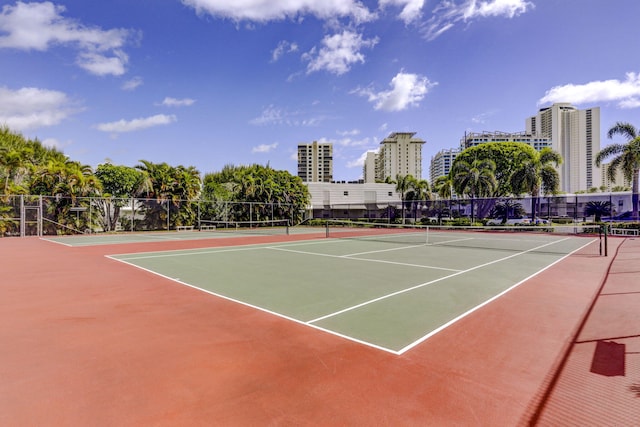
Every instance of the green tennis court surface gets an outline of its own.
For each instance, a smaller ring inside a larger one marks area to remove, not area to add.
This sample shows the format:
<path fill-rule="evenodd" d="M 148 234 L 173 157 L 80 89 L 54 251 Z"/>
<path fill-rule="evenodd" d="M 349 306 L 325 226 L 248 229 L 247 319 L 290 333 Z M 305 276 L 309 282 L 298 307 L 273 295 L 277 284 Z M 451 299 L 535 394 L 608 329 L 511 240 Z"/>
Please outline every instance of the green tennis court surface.
<path fill-rule="evenodd" d="M 111 258 L 149 271 L 183 284 L 371 346 L 397 354 L 405 352 L 448 325 L 492 300 L 571 253 L 587 246 L 598 246 L 597 238 L 540 234 L 527 235 L 483 233 L 479 236 L 463 236 L 431 232 L 428 244 L 421 233 L 416 241 L 373 237 L 319 240 L 288 243 L 117 255 Z M 596 256 L 597 250 L 588 250 Z"/>
<path fill-rule="evenodd" d="M 249 236 L 272 235 L 301 234 L 324 232 L 319 228 L 299 227 L 260 227 L 262 228 L 232 229 L 223 229 L 200 231 L 175 231 L 153 232 L 136 232 L 100 233 L 77 235 L 44 237 L 41 239 L 69 246 L 88 246 L 118 244 L 129 243 L 141 243 L 169 241 L 210 239 L 236 237 Z"/>

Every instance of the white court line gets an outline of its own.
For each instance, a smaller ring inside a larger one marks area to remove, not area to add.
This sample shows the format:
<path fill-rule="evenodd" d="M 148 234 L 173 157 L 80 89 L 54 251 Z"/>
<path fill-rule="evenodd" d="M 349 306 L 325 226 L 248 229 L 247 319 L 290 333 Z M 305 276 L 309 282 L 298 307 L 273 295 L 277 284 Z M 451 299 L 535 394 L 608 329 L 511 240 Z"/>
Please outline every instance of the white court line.
<path fill-rule="evenodd" d="M 73 247 L 77 245 L 74 245 L 62 242 L 50 239 L 51 238 L 46 238 L 40 237 L 41 240 L 46 241 L 52 243 L 58 244 L 69 247 Z"/>
<path fill-rule="evenodd" d="M 144 255 L 136 256 L 135 254 L 113 255 L 108 256 L 108 257 L 124 261 L 129 260 L 147 259 L 162 258 L 184 256 L 231 252 L 265 249 L 267 247 L 261 246 L 244 246 L 246 247 L 222 248 L 215 248 L 207 250 L 195 251 L 192 249 L 186 249 L 180 250 L 181 252 L 176 251 L 154 252 L 149 255 Z M 118 256 L 123 256 L 123 258 L 114 258 Z"/>
<path fill-rule="evenodd" d="M 415 264 L 396 262 L 391 261 L 370 259 L 364 258 L 353 258 L 349 255 L 337 255 L 325 254 L 310 252 L 303 251 L 291 250 L 275 246 L 270 247 L 266 247 L 269 249 L 308 255 L 323 257 L 346 259 L 358 261 L 379 263 L 384 264 L 390 264 L 411 267 L 440 270 L 458 272 L 461 270 L 432 266 L 427 266 L 419 264 Z"/>
<path fill-rule="evenodd" d="M 379 250 L 369 251 L 357 253 L 354 253 L 342 255 L 342 257 L 352 257 L 361 255 L 365 255 L 375 253 L 387 252 L 391 251 L 402 250 L 410 249 L 418 247 L 422 247 L 426 245 L 424 243 L 416 245 L 406 246 L 405 246 L 394 248 Z"/>
<path fill-rule="evenodd" d="M 309 321 L 302 321 L 283 314 L 279 313 L 239 300 L 198 287 L 182 281 L 177 278 L 172 278 L 157 272 L 117 258 L 113 256 L 106 255 L 107 258 L 126 264 L 172 281 L 184 286 L 192 288 L 214 296 L 268 313 L 294 322 L 309 327 L 340 337 L 347 340 L 396 355 L 401 355 L 423 342 L 430 337 L 456 322 L 466 316 L 501 296 L 543 271 L 586 246 L 596 241 L 592 240 L 556 261 L 513 286 L 484 302 L 466 312 L 427 334 L 421 338 L 406 346 L 400 350 L 395 350 L 365 341 L 313 324 L 312 323 L 328 316 Z M 435 281 L 413 287 L 412 289 L 427 285 L 446 278 L 451 277 L 523 254 L 522 252 L 491 262 L 468 269 Z M 247 250 L 265 248 L 269 249 L 286 250 L 281 248 L 273 246 L 262 246 L 250 245 L 250 247 L 243 248 Z M 290 246 L 309 244 L 324 243 L 326 242 L 315 241 L 313 242 L 296 242 Z M 527 252 L 565 240 L 571 237 L 566 238 L 556 241 L 531 249 Z M 328 256 L 323 254 L 309 253 L 308 254 L 320 256 Z M 409 290 L 393 293 L 398 294 Z M 206 251 L 213 253 L 221 251 Z M 359 258 L 347 258 L 357 260 Z"/>
<path fill-rule="evenodd" d="M 201 250 L 195 249 L 174 249 L 159 251 L 147 252 L 143 252 L 144 255 L 139 255 L 139 253 L 128 253 L 107 255 L 110 257 L 124 257 L 118 259 L 135 259 L 156 258 L 176 256 L 209 254 L 249 250 L 270 249 L 281 247 L 298 246 L 302 246 L 316 244 L 327 244 L 340 242 L 342 241 L 311 240 L 313 241 L 298 241 L 290 243 L 284 243 L 280 245 L 272 245 L 268 243 L 260 244 L 253 244 L 239 245 L 231 247 L 219 246 Z"/>
<path fill-rule="evenodd" d="M 142 270 L 185 286 L 217 297 L 279 317 L 293 322 L 302 325 L 334 335 L 350 341 L 390 353 L 396 355 L 400 355 L 397 351 L 372 343 L 365 341 L 334 331 L 318 326 L 310 324 L 306 322 L 250 303 L 223 295 L 182 281 L 178 278 L 173 278 L 144 267 L 110 256 L 105 256 L 108 258 Z"/>
<path fill-rule="evenodd" d="M 597 240 L 594 239 L 562 257 L 524 279 L 487 300 L 472 308 L 430 332 L 424 336 L 410 344 L 399 350 L 398 353 L 400 355 L 410 350 L 425 341 L 432 336 L 445 329 L 465 317 L 495 300 L 529 280 L 544 271 L 568 257 L 574 253 L 589 245 Z"/>
<path fill-rule="evenodd" d="M 558 241 L 545 244 L 534 248 L 492 261 L 464 270 L 459 271 L 450 275 L 446 276 L 430 281 L 408 288 L 375 298 L 330 314 L 308 321 L 308 323 L 314 323 L 365 306 L 386 299 L 430 285 L 450 278 L 494 264 L 498 263 L 544 247 L 569 239 L 569 237 Z"/>

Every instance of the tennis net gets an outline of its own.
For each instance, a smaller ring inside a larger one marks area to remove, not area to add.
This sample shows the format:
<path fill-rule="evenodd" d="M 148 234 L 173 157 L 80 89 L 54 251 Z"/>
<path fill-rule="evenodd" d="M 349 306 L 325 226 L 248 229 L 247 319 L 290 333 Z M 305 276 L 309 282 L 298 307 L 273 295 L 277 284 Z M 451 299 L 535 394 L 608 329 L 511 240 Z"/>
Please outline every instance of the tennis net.
<path fill-rule="evenodd" d="M 289 234 L 289 220 L 271 220 L 249 221 L 212 221 L 202 220 L 199 227 L 200 231 L 207 231 L 226 232 L 250 234 Z"/>
<path fill-rule="evenodd" d="M 606 255 L 607 234 L 600 225 L 515 226 L 446 226 L 424 225 L 405 225 L 351 221 L 329 220 L 326 223 L 326 237 L 335 238 L 364 240 L 411 246 L 451 246 L 460 248 L 502 250 L 521 252 L 527 251 L 560 254 L 570 253 L 579 248 L 586 247 L 582 252 L 591 255 Z"/>

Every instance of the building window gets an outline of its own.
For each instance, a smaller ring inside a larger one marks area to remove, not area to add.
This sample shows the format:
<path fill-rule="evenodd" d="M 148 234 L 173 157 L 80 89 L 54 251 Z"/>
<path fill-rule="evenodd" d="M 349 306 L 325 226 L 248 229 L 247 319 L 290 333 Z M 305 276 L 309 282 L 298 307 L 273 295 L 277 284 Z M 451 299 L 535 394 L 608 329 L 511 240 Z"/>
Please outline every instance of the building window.
<path fill-rule="evenodd" d="M 344 196 L 348 196 L 349 194 L 349 192 L 348 191 L 344 191 L 343 194 Z"/>

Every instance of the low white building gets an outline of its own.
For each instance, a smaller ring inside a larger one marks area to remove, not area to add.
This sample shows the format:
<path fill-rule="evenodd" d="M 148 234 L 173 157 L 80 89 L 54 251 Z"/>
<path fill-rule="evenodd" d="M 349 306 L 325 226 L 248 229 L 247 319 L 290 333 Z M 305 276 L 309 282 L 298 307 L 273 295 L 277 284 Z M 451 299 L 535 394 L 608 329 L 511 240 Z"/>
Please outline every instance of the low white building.
<path fill-rule="evenodd" d="M 383 218 L 389 215 L 390 207 L 401 207 L 401 195 L 395 191 L 395 184 L 375 183 L 331 183 L 312 182 L 306 183 L 311 196 L 311 204 L 309 209 L 312 218 Z"/>

